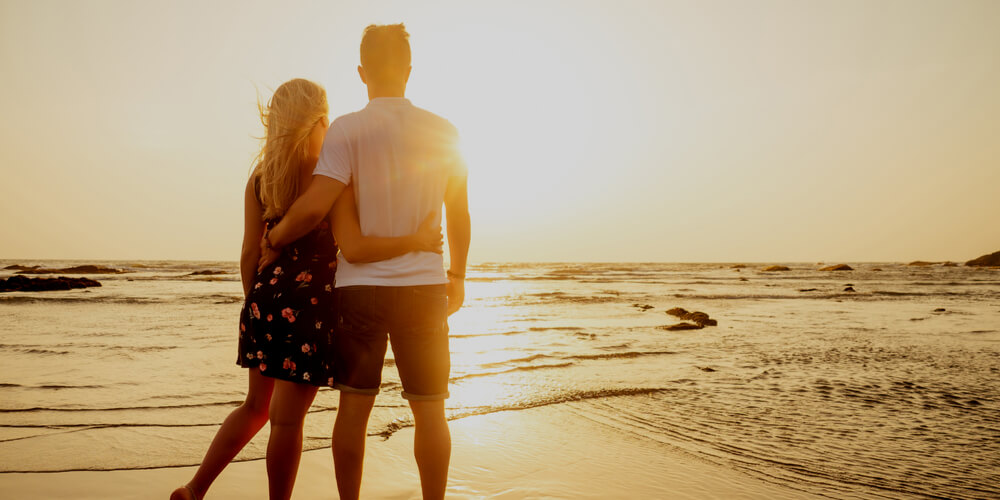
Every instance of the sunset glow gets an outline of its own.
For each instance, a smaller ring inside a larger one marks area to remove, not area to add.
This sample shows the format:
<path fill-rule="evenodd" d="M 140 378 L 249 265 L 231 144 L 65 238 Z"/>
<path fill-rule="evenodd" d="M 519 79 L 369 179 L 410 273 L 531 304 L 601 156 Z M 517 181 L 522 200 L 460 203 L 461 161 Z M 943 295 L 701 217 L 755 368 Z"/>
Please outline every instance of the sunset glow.
<path fill-rule="evenodd" d="M 732 5 L 667 2 L 649 6 L 587 2 L 370 4 L 363 7 L 328 2 L 285 4 L 164 4 L 152 9 L 140 3 L 59 3 L 58 13 L 33 2 L 3 2 L 0 56 L 4 68 L 3 185 L 0 206 L 13 225 L 0 250 L 5 257 L 234 259 L 238 250 L 242 186 L 261 131 L 255 116 L 255 98 L 294 76 L 314 79 L 327 87 L 333 116 L 363 108 L 367 96 L 355 71 L 360 30 L 369 23 L 405 21 L 412 34 L 413 68 L 408 93 L 413 102 L 447 117 L 459 127 L 470 168 L 470 201 L 476 232 L 470 257 L 474 261 L 642 261 L 967 259 L 994 247 L 996 237 L 979 230 L 1000 207 L 991 187 L 1000 183 L 995 135 L 1000 117 L 997 14 L 995 3 L 855 2 L 807 5 L 777 1 Z"/>

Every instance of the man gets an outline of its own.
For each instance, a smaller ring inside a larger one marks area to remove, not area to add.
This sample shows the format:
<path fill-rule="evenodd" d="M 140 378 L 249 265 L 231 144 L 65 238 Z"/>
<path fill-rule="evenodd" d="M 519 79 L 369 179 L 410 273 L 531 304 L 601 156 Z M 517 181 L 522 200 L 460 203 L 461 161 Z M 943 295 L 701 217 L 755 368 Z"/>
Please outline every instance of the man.
<path fill-rule="evenodd" d="M 451 450 L 450 434 L 445 414 L 450 366 L 447 317 L 459 309 L 464 299 L 464 279 L 471 228 L 467 199 L 466 168 L 457 149 L 457 130 L 446 120 L 412 105 L 404 96 L 411 68 L 408 35 L 403 24 L 366 27 L 361 44 L 361 64 L 357 69 L 368 90 L 369 104 L 362 110 L 338 118 L 330 125 L 312 182 L 279 224 L 264 237 L 265 257 L 310 231 L 328 212 L 344 188 L 350 183 L 356 198 L 362 232 L 369 236 L 401 236 L 414 233 L 422 220 L 445 205 L 451 265 L 446 275 L 442 255 L 430 252 L 415 252 L 376 263 L 352 263 L 339 254 L 336 281 L 339 295 L 340 323 L 336 334 L 335 359 L 340 404 L 333 433 L 333 454 L 339 493 L 342 499 L 359 498 L 367 424 L 380 385 L 387 340 L 391 342 L 405 397 L 409 402 L 415 421 L 414 449 L 424 499 L 444 498 Z"/>

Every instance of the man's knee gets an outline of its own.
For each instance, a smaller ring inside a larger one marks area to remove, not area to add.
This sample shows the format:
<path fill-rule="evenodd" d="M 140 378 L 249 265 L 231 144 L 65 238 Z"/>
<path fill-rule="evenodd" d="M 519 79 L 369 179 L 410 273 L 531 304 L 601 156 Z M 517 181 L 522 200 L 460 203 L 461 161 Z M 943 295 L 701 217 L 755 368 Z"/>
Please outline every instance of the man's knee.
<path fill-rule="evenodd" d="M 445 401 L 441 399 L 439 400 L 410 400 L 409 403 L 414 416 L 415 422 L 418 426 L 422 422 L 438 422 L 436 423 L 446 422 Z"/>
<path fill-rule="evenodd" d="M 366 422 L 371 412 L 374 405 L 375 399 L 374 395 L 361 394 L 342 391 L 340 397 L 340 404 L 338 408 L 338 421 L 342 418 L 352 421 L 362 420 Z"/>

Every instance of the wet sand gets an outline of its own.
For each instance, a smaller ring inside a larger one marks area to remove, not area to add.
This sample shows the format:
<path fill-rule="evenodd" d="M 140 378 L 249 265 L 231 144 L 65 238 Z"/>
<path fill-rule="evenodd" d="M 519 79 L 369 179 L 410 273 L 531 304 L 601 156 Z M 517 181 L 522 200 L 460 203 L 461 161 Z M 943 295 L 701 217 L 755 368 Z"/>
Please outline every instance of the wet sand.
<path fill-rule="evenodd" d="M 451 422 L 453 449 L 448 498 L 465 499 L 490 498 L 554 498 L 799 499 L 812 497 L 804 492 L 764 482 L 721 465 L 707 463 L 684 452 L 632 433 L 618 431 L 583 416 L 574 402 L 558 408 L 539 408 L 469 417 Z M 0 474 L 0 489 L 7 498 L 94 499 L 144 499 L 167 498 L 170 491 L 193 475 L 193 467 L 125 471 Z M 420 497 L 417 471 L 412 456 L 413 428 L 404 429 L 385 440 L 379 437 L 369 438 L 362 497 L 376 499 L 407 499 Z M 208 493 L 210 499 L 266 498 L 266 470 L 262 459 L 231 464 Z M 304 453 L 293 499 L 323 499 L 338 498 L 329 449 Z"/>

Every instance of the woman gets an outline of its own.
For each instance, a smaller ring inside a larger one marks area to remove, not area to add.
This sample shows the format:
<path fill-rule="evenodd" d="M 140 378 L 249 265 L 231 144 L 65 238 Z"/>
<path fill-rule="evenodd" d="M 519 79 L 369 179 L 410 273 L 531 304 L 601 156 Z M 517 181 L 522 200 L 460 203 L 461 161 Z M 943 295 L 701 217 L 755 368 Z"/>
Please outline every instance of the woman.
<path fill-rule="evenodd" d="M 272 424 L 266 459 L 270 499 L 290 498 L 301 454 L 303 420 L 320 386 L 334 386 L 328 353 L 337 316 L 334 297 L 334 273 L 337 249 L 331 230 L 332 214 L 310 233 L 282 250 L 278 260 L 257 274 L 260 241 L 266 230 L 275 225 L 310 182 L 328 125 L 325 89 L 310 81 L 296 78 L 280 86 L 260 115 L 267 133 L 245 193 L 245 225 L 240 269 L 246 303 L 240 316 L 239 365 L 248 369 L 249 385 L 245 402 L 228 416 L 217 433 L 192 481 L 172 492 L 171 500 L 201 499 L 217 476 L 268 420 Z M 340 203 L 336 210 L 347 210 L 351 217 L 339 216 L 337 220 L 348 227 L 339 230 L 352 250 L 352 260 L 367 261 L 383 260 L 414 251 L 441 252 L 442 236 L 439 227 L 431 227 L 432 216 L 426 219 L 416 234 L 398 238 L 362 238 L 353 204 Z"/>

